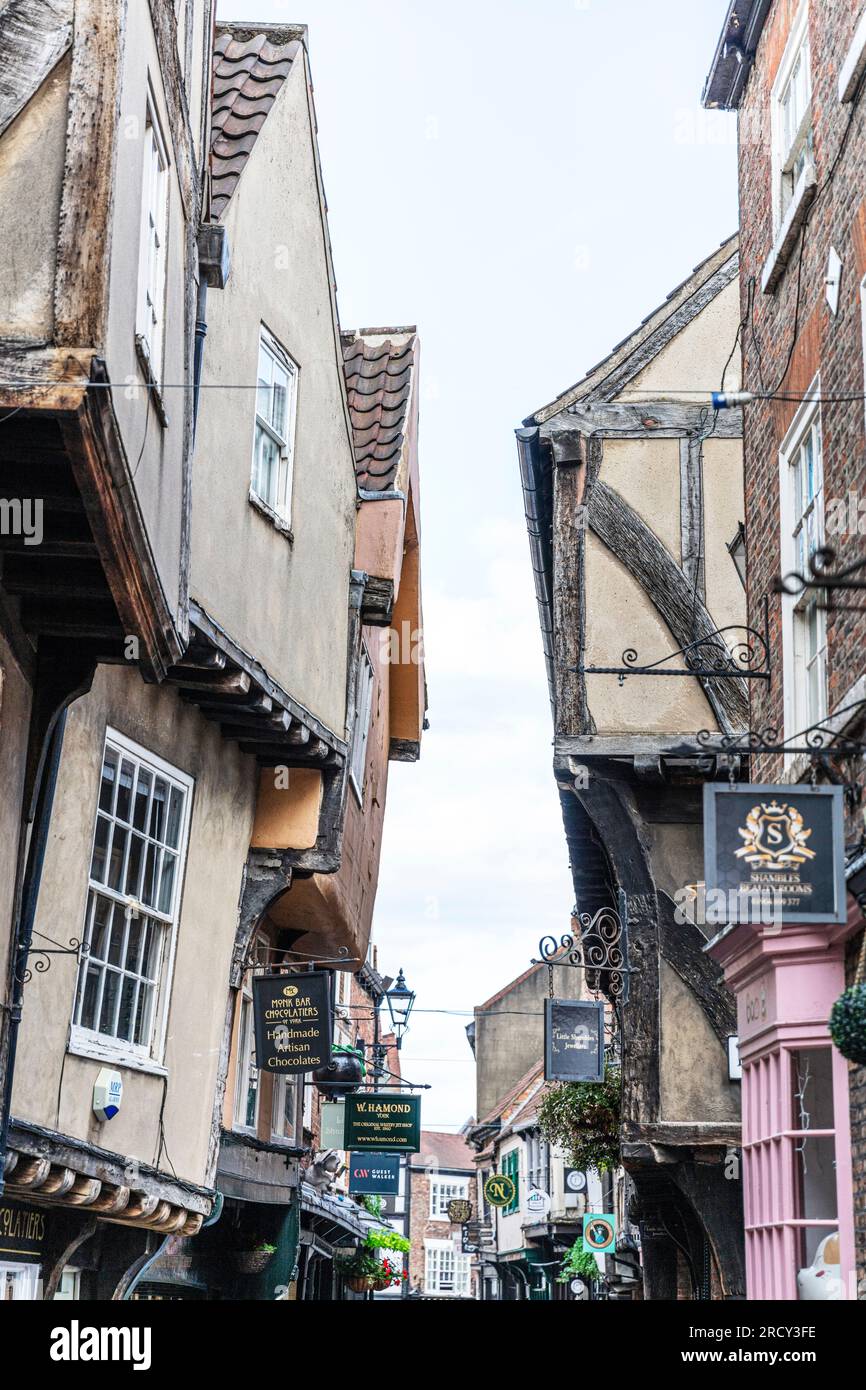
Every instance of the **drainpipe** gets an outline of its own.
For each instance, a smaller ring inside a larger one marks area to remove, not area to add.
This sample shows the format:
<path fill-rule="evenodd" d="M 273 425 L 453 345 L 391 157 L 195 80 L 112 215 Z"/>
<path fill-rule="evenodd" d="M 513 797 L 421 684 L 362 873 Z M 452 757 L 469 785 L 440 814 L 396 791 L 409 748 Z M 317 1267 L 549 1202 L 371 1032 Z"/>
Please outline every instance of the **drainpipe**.
<path fill-rule="evenodd" d="M 19 1030 L 22 1015 L 24 980 L 33 934 L 33 930 L 61 757 L 67 712 L 64 707 L 54 724 L 41 777 L 22 893 L 22 906 L 13 947 L 10 1014 L 6 1064 L 0 1113 L 0 1196 L 4 1190 L 4 1177 L 11 1117 L 12 1096 Z"/>
<path fill-rule="evenodd" d="M 195 331 L 193 375 L 193 442 L 198 413 L 205 340 L 207 333 L 207 292 L 209 287 L 224 289 L 230 273 L 230 251 L 226 228 L 218 223 L 207 223 L 199 228 L 197 240 L 199 271 Z"/>

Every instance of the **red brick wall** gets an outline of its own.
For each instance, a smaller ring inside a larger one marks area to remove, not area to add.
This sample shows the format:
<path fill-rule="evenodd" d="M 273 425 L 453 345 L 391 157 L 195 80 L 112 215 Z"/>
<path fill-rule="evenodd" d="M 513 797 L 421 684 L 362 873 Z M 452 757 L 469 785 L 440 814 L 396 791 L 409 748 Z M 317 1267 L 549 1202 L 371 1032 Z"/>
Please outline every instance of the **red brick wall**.
<path fill-rule="evenodd" d="M 433 1221 L 429 1220 L 430 1200 L 430 1177 L 424 1168 L 413 1168 L 411 1174 L 410 1229 L 411 1248 L 409 1258 L 410 1288 L 424 1291 L 425 1269 L 425 1258 L 424 1243 L 426 1239 L 451 1240 L 460 1236 L 459 1228 L 446 1221 Z M 473 1217 L 475 1216 L 475 1173 L 459 1175 L 469 1178 L 468 1200 L 472 1203 Z"/>
<path fill-rule="evenodd" d="M 761 294 L 761 274 L 773 243 L 772 190 L 771 89 L 800 0 L 774 0 L 740 110 L 741 279 L 743 316 L 744 388 L 751 391 L 783 386 L 794 394 L 804 392 L 820 369 L 822 397 L 864 392 L 864 372 L 859 284 L 866 270 L 866 99 L 857 101 L 844 150 L 834 167 L 853 108 L 838 102 L 837 77 L 863 7 L 862 0 L 810 0 L 810 29 L 814 154 L 819 192 L 805 232 L 773 296 Z M 769 595 L 773 676 L 771 686 L 752 682 L 752 728 L 783 730 L 781 605 L 771 586 L 781 567 L 779 524 L 779 448 L 796 411 L 797 403 L 763 402 L 746 406 L 746 519 L 749 565 L 749 604 L 752 625 L 760 627 L 763 599 Z M 863 400 L 822 405 L 825 502 L 853 494 L 866 502 L 866 442 Z M 866 618 L 851 614 L 828 614 L 829 708 L 838 705 L 864 670 Z M 852 1069 L 851 1088 L 859 1274 L 866 1280 L 866 1071 Z M 834 319 L 825 300 L 826 265 L 831 245 L 843 261 L 839 312 Z M 844 563 L 866 555 L 866 535 L 827 537 Z M 766 757 L 753 762 L 752 779 L 772 781 L 780 774 L 780 760 Z M 863 836 L 862 809 L 848 816 L 847 833 L 850 842 Z"/>

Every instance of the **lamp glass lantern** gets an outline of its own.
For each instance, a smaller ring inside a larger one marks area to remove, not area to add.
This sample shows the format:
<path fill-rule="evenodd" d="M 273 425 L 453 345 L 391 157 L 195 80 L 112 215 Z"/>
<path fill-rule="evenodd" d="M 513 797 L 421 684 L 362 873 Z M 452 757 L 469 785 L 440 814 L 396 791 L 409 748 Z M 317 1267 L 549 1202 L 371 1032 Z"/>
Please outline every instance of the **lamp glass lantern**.
<path fill-rule="evenodd" d="M 385 995 L 396 1040 L 396 1045 L 399 1051 L 402 1044 L 402 1040 L 407 1028 L 410 1015 L 415 1002 L 416 994 L 407 985 L 404 972 L 401 967 L 396 981 L 387 991 Z"/>

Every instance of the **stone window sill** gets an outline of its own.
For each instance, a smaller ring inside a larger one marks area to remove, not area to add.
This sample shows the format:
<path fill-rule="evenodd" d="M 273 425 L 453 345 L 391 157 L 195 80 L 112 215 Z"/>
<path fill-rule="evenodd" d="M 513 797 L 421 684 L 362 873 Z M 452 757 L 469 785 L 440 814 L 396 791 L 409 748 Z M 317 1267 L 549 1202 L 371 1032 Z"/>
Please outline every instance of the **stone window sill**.
<path fill-rule="evenodd" d="M 248 496 L 250 505 L 270 521 L 276 531 L 282 535 L 289 545 L 293 545 L 294 537 L 291 527 L 288 522 L 273 509 L 250 488 Z"/>
<path fill-rule="evenodd" d="M 779 283 L 789 262 L 805 219 L 817 192 L 817 176 L 812 162 L 806 164 L 799 178 L 790 203 L 762 272 L 761 285 L 763 294 L 773 294 Z"/>

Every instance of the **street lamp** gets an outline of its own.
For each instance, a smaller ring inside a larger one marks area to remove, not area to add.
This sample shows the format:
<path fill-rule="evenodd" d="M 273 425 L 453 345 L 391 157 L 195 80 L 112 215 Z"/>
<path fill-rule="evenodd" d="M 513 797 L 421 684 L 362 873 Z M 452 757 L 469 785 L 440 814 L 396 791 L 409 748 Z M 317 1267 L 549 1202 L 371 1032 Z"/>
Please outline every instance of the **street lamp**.
<path fill-rule="evenodd" d="M 404 972 L 401 967 L 396 983 L 387 990 L 385 997 L 387 1001 L 392 1024 L 396 1039 L 396 1049 L 401 1050 L 403 1036 L 408 1026 L 408 1022 L 416 997 L 415 992 L 409 989 L 406 983 Z"/>

